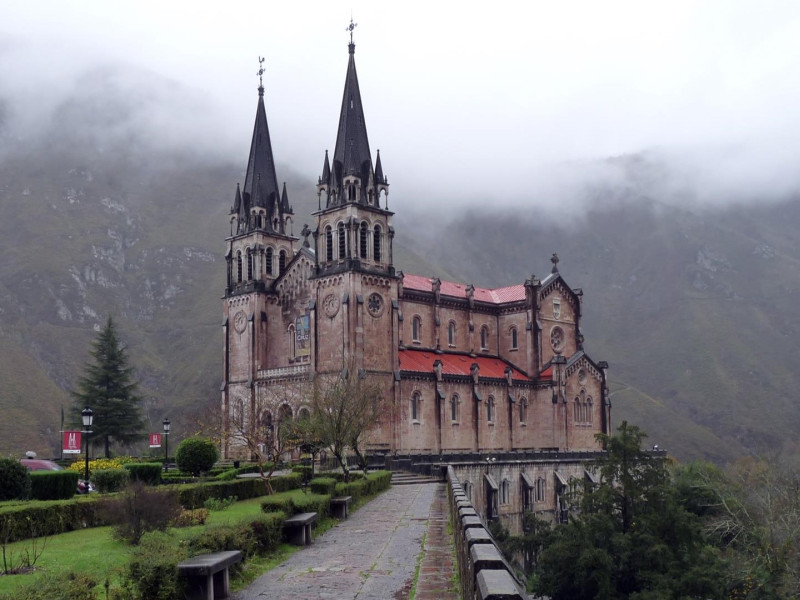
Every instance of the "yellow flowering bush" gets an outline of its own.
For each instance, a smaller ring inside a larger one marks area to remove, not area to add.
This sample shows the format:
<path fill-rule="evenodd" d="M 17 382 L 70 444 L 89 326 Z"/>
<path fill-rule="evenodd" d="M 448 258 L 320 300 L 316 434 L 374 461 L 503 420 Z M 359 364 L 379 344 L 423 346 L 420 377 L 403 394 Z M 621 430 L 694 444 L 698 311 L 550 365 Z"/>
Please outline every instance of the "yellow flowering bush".
<path fill-rule="evenodd" d="M 137 461 L 136 459 L 129 457 L 117 457 L 113 458 L 100 458 L 89 461 L 89 470 L 90 476 L 95 471 L 110 469 L 122 469 L 124 464 Z M 85 470 L 85 458 L 83 461 L 79 459 L 68 466 L 67 469 L 70 470 L 75 471 L 83 475 Z"/>

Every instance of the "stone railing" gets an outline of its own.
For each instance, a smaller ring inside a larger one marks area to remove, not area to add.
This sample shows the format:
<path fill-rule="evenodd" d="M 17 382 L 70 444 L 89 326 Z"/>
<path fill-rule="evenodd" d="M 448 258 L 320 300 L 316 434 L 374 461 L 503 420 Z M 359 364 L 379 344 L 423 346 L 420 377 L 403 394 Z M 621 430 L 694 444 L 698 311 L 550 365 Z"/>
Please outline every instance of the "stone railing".
<path fill-rule="evenodd" d="M 305 364 L 303 365 L 299 365 L 270 369 L 259 369 L 256 376 L 260 379 L 277 379 L 294 377 L 308 373 L 311 365 Z"/>
<path fill-rule="evenodd" d="M 463 600 L 522 600 L 528 598 L 523 585 L 516 578 L 510 566 L 502 555 L 493 538 L 472 506 L 456 476 L 453 468 L 448 466 L 446 473 L 448 488 L 448 496 L 453 527 L 457 564 L 461 585 L 461 596 Z"/>

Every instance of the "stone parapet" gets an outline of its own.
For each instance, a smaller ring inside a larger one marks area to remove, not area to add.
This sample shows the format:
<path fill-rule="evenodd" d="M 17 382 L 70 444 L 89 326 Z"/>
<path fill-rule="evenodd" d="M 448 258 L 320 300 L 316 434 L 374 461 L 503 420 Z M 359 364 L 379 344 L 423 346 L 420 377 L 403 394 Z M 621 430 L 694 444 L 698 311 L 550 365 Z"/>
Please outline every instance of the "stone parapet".
<path fill-rule="evenodd" d="M 453 523 L 454 542 L 461 587 L 461 597 L 465 600 L 522 600 L 527 598 L 524 585 L 518 581 L 511 567 L 503 556 L 485 525 L 465 498 L 462 487 L 452 467 L 447 467 L 446 474 L 451 519 Z"/>

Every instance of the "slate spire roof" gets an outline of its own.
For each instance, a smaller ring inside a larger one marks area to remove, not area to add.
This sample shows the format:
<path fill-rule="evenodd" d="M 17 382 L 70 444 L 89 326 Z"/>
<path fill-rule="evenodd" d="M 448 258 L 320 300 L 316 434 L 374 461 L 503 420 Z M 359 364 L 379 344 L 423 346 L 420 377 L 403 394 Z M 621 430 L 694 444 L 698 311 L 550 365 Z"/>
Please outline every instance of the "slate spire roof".
<path fill-rule="evenodd" d="M 241 190 L 237 189 L 233 212 L 237 213 L 239 226 L 237 233 L 243 233 L 256 229 L 264 229 L 277 233 L 284 234 L 284 214 L 293 214 L 286 195 L 285 186 L 282 195 L 278 184 L 264 102 L 264 89 L 262 84 L 258 89 L 258 102 L 254 127 L 244 184 Z M 254 220 L 251 209 L 257 207 L 263 209 L 264 218 Z"/>
<path fill-rule="evenodd" d="M 326 206 L 349 202 L 378 205 L 381 191 L 388 193 L 388 186 L 383 175 L 378 178 L 372 161 L 354 56 L 355 43 L 349 43 L 349 57 L 336 140 L 332 160 L 329 164 L 327 151 L 322 175 L 319 181 L 319 189 L 327 192 Z M 359 181 L 351 189 L 347 189 L 346 183 L 349 177 L 356 177 Z M 377 162 L 380 168 L 380 157 Z"/>

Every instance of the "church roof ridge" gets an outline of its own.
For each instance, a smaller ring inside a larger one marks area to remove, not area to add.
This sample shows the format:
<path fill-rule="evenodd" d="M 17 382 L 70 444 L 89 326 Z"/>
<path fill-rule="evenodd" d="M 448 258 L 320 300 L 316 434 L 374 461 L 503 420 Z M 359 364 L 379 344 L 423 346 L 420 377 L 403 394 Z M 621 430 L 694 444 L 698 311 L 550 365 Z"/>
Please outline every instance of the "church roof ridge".
<path fill-rule="evenodd" d="M 498 304 L 525 300 L 525 288 L 524 283 L 496 288 L 474 287 L 473 297 L 477 301 Z M 433 278 L 411 274 L 404 274 L 403 283 L 404 289 L 433 292 Z M 468 298 L 467 284 L 441 280 L 440 295 L 462 298 Z"/>
<path fill-rule="evenodd" d="M 433 363 L 437 360 L 441 360 L 443 367 L 442 371 L 444 375 L 450 375 L 471 376 L 471 364 L 478 364 L 481 378 L 505 379 L 507 367 L 512 369 L 512 379 L 516 380 L 531 381 L 524 373 L 512 364 L 499 357 L 493 356 L 480 356 L 472 357 L 466 354 L 446 352 L 440 353 L 430 350 L 405 348 L 398 351 L 401 371 L 428 373 L 433 373 Z"/>

